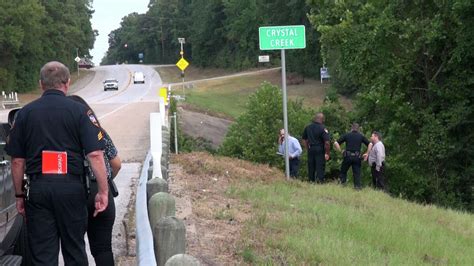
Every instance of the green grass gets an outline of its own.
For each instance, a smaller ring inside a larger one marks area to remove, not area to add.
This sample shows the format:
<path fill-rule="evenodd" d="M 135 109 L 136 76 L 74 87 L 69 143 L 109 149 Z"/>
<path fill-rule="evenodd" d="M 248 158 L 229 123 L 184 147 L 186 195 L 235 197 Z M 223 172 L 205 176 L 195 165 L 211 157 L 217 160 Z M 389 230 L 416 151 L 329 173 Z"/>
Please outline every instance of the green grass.
<path fill-rule="evenodd" d="M 186 103 L 196 106 L 200 109 L 214 113 L 222 114 L 233 119 L 237 118 L 241 114 L 246 111 L 246 106 L 247 100 L 250 94 L 256 90 L 252 88 L 248 89 L 244 88 L 236 88 L 226 87 L 219 90 L 216 90 L 212 92 L 204 91 L 200 90 L 190 91 L 186 94 Z"/>
<path fill-rule="evenodd" d="M 358 192 L 350 188 L 345 188 L 335 185 L 314 186 L 307 183 L 278 181 L 266 182 L 252 180 L 235 183 L 229 190 L 230 196 L 244 200 L 251 205 L 253 216 L 245 226 L 242 245 L 242 254 L 244 261 L 251 261 L 255 264 L 326 265 L 474 265 L 474 215 L 447 210 L 432 206 L 424 206 L 391 197 L 383 193 L 368 189 Z"/>
<path fill-rule="evenodd" d="M 205 81 L 195 81 L 193 89 L 186 89 L 186 103 L 192 105 L 200 110 L 216 114 L 221 114 L 225 117 L 235 119 L 244 112 L 248 97 L 258 89 L 262 83 L 266 81 L 280 87 L 281 85 L 281 73 L 279 69 L 273 71 L 215 80 Z M 298 98 L 303 100 L 303 104 L 307 107 L 313 108 L 322 104 L 329 84 L 320 84 L 319 80 L 305 79 L 305 83 L 298 85 L 291 85 L 287 86 L 288 98 L 294 100 Z M 231 74 L 228 70 L 212 69 L 202 69 L 190 67 L 190 70 L 186 72 L 186 81 L 203 79 Z M 175 67 L 158 67 L 157 70 L 165 83 L 178 83 L 182 80 L 179 76 L 179 70 Z M 344 106 L 351 109 L 351 101 L 341 97 L 341 100 Z M 178 94 L 182 94 L 182 89 L 180 83 L 173 88 Z"/>
<path fill-rule="evenodd" d="M 185 70 L 185 81 L 191 81 L 216 77 L 235 73 L 231 70 L 211 68 L 205 69 L 197 68 L 191 65 Z M 169 66 L 165 67 L 156 67 L 155 69 L 160 75 L 160 76 L 165 83 L 177 83 L 182 82 L 181 70 L 175 66 Z"/>

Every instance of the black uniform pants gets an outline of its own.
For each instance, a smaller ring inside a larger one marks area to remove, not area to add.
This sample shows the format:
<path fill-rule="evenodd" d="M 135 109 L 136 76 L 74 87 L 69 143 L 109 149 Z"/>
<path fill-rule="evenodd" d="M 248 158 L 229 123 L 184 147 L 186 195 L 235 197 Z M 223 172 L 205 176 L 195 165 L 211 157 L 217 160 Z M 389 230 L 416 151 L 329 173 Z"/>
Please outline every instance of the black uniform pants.
<path fill-rule="evenodd" d="M 374 188 L 379 189 L 386 190 L 385 178 L 384 174 L 385 170 L 385 166 L 383 162 L 381 167 L 379 171 L 376 170 L 376 165 L 374 162 L 371 167 L 372 180 Z"/>
<path fill-rule="evenodd" d="M 298 176 L 300 160 L 296 157 L 297 158 L 289 159 L 289 164 L 290 176 L 296 178 Z"/>
<path fill-rule="evenodd" d="M 26 202 L 26 214 L 28 238 L 31 252 L 33 265 L 58 265 L 59 241 L 61 244 L 61 248 L 64 260 L 66 266 L 75 265 L 88 265 L 87 255 L 85 249 L 85 244 L 84 237 L 87 225 L 87 211 L 85 190 L 82 182 L 80 176 L 69 176 L 63 177 L 56 176 L 50 177 L 37 176 L 30 178 L 30 185 L 29 198 Z"/>
<path fill-rule="evenodd" d="M 314 182 L 316 181 L 319 183 L 323 183 L 324 181 L 325 167 L 325 159 L 324 152 L 322 148 L 316 147 L 311 147 L 308 152 L 308 173 L 310 182 Z"/>
<path fill-rule="evenodd" d="M 88 200 L 88 222 L 87 233 L 91 252 L 97 265 L 105 266 L 114 265 L 114 259 L 111 242 L 112 242 L 112 231 L 115 218 L 115 208 L 114 199 L 109 187 L 109 194 L 108 207 L 102 212 L 95 217 L 92 216 L 95 210 L 95 197 L 98 191 L 98 187 L 96 182 L 90 182 L 90 189 L 91 193 Z"/>
<path fill-rule="evenodd" d="M 354 179 L 354 187 L 358 189 L 361 188 L 361 158 L 358 156 L 353 156 L 349 155 L 344 157 L 341 167 L 340 180 L 342 184 L 346 183 L 347 179 L 347 173 L 350 167 L 352 166 L 352 170 Z"/>

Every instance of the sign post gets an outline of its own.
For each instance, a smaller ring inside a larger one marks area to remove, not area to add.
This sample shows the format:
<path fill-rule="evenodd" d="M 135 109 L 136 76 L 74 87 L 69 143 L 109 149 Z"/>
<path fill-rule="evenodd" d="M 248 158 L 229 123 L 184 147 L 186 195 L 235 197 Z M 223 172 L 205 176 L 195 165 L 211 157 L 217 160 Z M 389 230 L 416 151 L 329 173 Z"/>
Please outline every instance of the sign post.
<path fill-rule="evenodd" d="M 76 48 L 76 56 L 75 60 L 77 63 L 77 68 L 78 78 L 80 74 L 79 71 L 79 63 L 81 59 L 80 58 L 78 55 L 78 52 L 79 48 Z"/>
<path fill-rule="evenodd" d="M 281 50 L 282 78 L 283 106 L 283 115 L 285 135 L 285 155 L 285 172 L 287 180 L 290 180 L 289 169 L 289 159 L 288 128 L 287 105 L 286 73 L 286 66 L 285 49 L 306 49 L 305 25 L 294 25 L 292 26 L 283 26 L 261 27 L 259 29 L 259 44 L 260 50 Z"/>
<path fill-rule="evenodd" d="M 328 67 L 327 69 L 324 65 L 321 69 L 320 67 L 320 74 L 321 84 L 323 83 L 323 79 L 329 79 L 330 77 L 329 73 L 328 72 Z"/>
<path fill-rule="evenodd" d="M 262 63 L 266 63 L 270 62 L 270 56 L 268 55 L 263 55 L 259 56 L 259 62 Z"/>
<path fill-rule="evenodd" d="M 183 96 L 185 99 L 184 77 L 185 79 L 184 73 L 185 67 L 186 69 L 189 64 L 184 58 L 184 51 L 183 46 L 185 43 L 185 38 L 178 38 L 178 40 L 180 44 L 181 50 L 180 49 L 181 60 L 179 60 L 177 64 L 179 68 L 180 68 L 182 72 L 181 71 L 182 82 Z M 179 63 L 180 65 L 178 65 Z M 181 64 L 180 63 L 181 61 Z"/>

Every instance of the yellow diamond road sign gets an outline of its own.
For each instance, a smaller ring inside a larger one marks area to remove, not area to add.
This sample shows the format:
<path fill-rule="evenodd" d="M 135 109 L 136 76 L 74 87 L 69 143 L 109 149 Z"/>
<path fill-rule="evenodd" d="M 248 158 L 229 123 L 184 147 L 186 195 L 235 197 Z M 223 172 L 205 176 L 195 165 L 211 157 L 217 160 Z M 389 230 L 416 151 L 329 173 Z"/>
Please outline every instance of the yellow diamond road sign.
<path fill-rule="evenodd" d="M 183 71 L 189 66 L 189 62 L 188 62 L 183 58 L 181 58 L 176 64 L 177 67 Z"/>

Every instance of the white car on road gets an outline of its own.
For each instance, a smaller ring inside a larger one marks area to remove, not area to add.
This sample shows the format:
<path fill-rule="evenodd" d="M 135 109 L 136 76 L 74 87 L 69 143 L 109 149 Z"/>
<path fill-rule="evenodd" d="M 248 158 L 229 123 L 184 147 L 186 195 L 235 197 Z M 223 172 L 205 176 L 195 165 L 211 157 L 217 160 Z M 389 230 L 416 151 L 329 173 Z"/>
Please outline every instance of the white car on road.
<path fill-rule="evenodd" d="M 111 78 L 112 79 L 107 79 L 103 82 L 104 86 L 104 91 L 106 91 L 110 89 L 114 90 L 118 90 L 118 80 Z"/>

